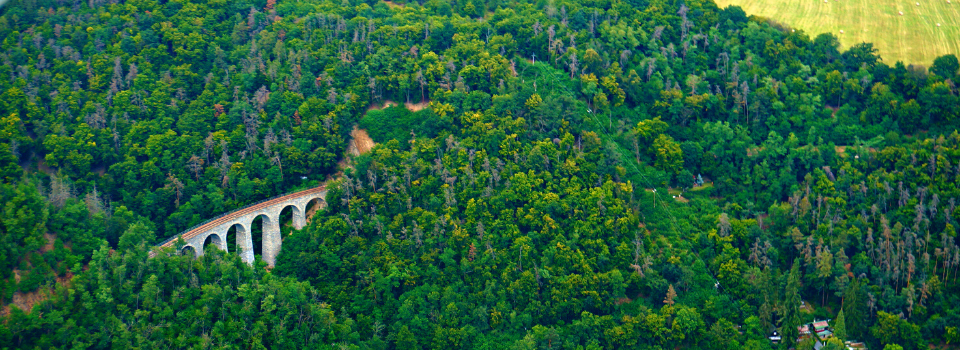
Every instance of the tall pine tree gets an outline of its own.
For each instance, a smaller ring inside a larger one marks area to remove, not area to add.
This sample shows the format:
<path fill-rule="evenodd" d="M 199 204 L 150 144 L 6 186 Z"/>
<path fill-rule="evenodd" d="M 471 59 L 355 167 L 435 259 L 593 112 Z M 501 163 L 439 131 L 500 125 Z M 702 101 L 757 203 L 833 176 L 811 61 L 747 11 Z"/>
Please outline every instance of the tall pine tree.
<path fill-rule="evenodd" d="M 787 282 L 784 294 L 784 299 L 781 308 L 782 315 L 780 332 L 782 336 L 782 348 L 787 349 L 795 347 L 797 338 L 799 337 L 799 331 L 797 327 L 800 325 L 799 307 L 801 302 L 800 289 L 800 281 L 799 260 L 795 260 L 787 278 Z"/>
<path fill-rule="evenodd" d="M 846 327 L 845 322 L 844 311 L 841 309 L 834 323 L 833 335 L 837 338 L 841 340 L 846 340 Z"/>

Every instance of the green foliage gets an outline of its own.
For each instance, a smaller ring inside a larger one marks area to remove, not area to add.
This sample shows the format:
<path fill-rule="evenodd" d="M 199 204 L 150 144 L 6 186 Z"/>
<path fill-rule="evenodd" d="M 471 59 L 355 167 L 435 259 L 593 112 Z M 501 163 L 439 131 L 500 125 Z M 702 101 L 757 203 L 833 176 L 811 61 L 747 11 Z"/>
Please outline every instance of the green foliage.
<path fill-rule="evenodd" d="M 960 62 L 955 54 L 949 54 L 947 55 L 941 56 L 935 59 L 930 69 L 931 72 L 945 78 L 949 79 L 955 77 L 960 69 Z"/>
<path fill-rule="evenodd" d="M 391 140 L 398 140 L 405 144 L 414 137 L 421 138 L 432 138 L 437 136 L 442 129 L 437 117 L 429 108 L 416 112 L 412 112 L 401 106 L 393 106 L 378 110 L 370 110 L 359 123 L 360 127 L 366 129 L 373 140 L 379 144 Z"/>
<path fill-rule="evenodd" d="M 677 174 L 683 167 L 683 154 L 679 145 L 668 135 L 660 134 L 653 143 L 653 147 L 656 151 L 656 167 L 661 170 L 675 174 Z"/>
<path fill-rule="evenodd" d="M 0 231 L 0 298 L 7 303 L 14 292 L 42 289 L 53 295 L 30 314 L 14 309 L 0 327 L 0 344 L 26 348 L 98 347 L 431 348 L 769 348 L 768 332 L 779 329 L 785 347 L 797 346 L 798 326 L 837 311 L 836 334 L 867 341 L 872 349 L 895 342 L 908 349 L 957 340 L 957 216 L 960 106 L 954 81 L 956 60 L 944 55 L 930 70 L 880 60 L 870 43 L 840 52 L 836 36 L 787 31 L 733 7 L 720 10 L 712 2 L 503 2 L 348 3 L 320 0 L 293 2 L 78 2 L 75 6 L 43 0 L 13 2 L 0 13 Z M 234 254 L 212 252 L 195 261 L 166 251 L 148 259 L 147 247 L 190 226 L 273 195 L 314 186 L 336 173 L 354 126 L 366 129 L 378 145 L 330 183 L 326 209 L 316 212 L 304 230 L 285 234 L 276 268 L 243 265 Z M 417 101 L 430 107 L 414 113 L 402 107 L 369 108 L 386 100 Z M 67 286 L 52 281 L 74 274 Z"/>
<path fill-rule="evenodd" d="M 35 307 L 64 317 L 29 317 L 15 307 L 5 324 L 0 327 L 0 338 L 7 344 L 16 344 L 20 347 L 50 347 L 73 346 L 95 347 L 120 344 L 157 347 L 240 342 L 262 348 L 302 348 L 310 344 L 365 344 L 357 339 L 356 321 L 339 315 L 329 305 L 315 298 L 315 290 L 307 284 L 286 278 L 278 278 L 265 271 L 263 265 L 252 267 L 240 261 L 239 257 L 214 250 L 208 251 L 200 261 L 187 256 L 177 256 L 166 250 L 152 260 L 146 257 L 146 246 L 140 245 L 124 253 L 112 252 L 105 246 L 96 252 L 88 270 L 74 277 L 69 288 L 58 286 L 50 298 Z M 126 326 L 127 317 L 140 320 L 134 325 Z M 130 230 L 139 230 L 140 224 L 134 224 Z M 291 317 L 299 322 L 283 322 Z M 61 329 L 52 334 L 48 329 Z"/>
<path fill-rule="evenodd" d="M 833 323 L 833 335 L 837 338 L 841 340 L 847 340 L 846 324 L 846 320 L 844 316 L 843 309 L 838 314 L 836 318 Z"/>
<path fill-rule="evenodd" d="M 153 239 L 155 235 L 151 229 L 144 222 L 137 222 L 129 226 L 129 227 L 119 239 L 118 248 L 125 251 L 131 251 L 140 246 L 149 247 L 152 243 Z"/>
<path fill-rule="evenodd" d="M 919 331 L 919 326 L 910 323 L 895 315 L 880 311 L 877 315 L 877 323 L 870 330 L 871 334 L 882 344 L 894 344 L 897 348 L 906 349 L 917 349 L 923 347 L 922 338 Z"/>
<path fill-rule="evenodd" d="M 22 172 L 17 163 L 18 160 L 12 152 L 10 145 L 4 143 L 0 143 L 0 180 L 9 183 L 13 182 L 18 179 Z"/>

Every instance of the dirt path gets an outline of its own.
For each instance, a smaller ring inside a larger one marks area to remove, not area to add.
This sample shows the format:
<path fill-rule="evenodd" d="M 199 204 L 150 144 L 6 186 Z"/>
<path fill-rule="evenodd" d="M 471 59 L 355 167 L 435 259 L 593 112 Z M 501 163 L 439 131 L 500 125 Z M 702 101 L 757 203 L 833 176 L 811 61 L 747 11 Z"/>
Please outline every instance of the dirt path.
<path fill-rule="evenodd" d="M 389 107 L 393 107 L 401 105 L 391 100 L 385 100 L 380 103 L 372 103 L 368 106 L 367 111 L 368 112 L 372 110 L 380 110 Z M 417 103 L 412 103 L 408 102 L 403 104 L 404 107 L 412 112 L 417 112 L 429 107 L 429 100 L 425 100 Z"/>
<path fill-rule="evenodd" d="M 348 153 L 355 156 L 368 152 L 376 145 L 375 143 L 364 129 L 359 129 L 355 126 L 351 132 L 351 140 L 348 149 Z"/>
<path fill-rule="evenodd" d="M 404 106 L 409 110 L 413 112 L 417 112 L 422 110 L 428 107 L 430 102 L 429 100 L 425 100 L 418 103 L 405 103 Z"/>
<path fill-rule="evenodd" d="M 380 103 L 372 103 L 368 106 L 367 111 L 368 112 L 372 110 L 380 110 L 389 107 L 398 105 L 397 103 L 391 100 L 384 100 Z"/>

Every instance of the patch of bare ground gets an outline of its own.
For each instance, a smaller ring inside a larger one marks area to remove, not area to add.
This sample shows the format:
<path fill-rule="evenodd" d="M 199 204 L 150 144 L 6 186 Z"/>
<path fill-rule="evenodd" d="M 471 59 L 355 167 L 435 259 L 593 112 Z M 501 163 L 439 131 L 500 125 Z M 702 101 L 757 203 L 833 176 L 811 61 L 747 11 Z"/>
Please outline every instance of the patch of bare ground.
<path fill-rule="evenodd" d="M 47 241 L 47 243 L 42 247 L 41 248 L 41 253 L 45 253 L 50 251 L 53 250 L 55 241 L 56 241 L 56 236 L 48 232 L 45 232 L 43 236 Z"/>
<path fill-rule="evenodd" d="M 424 109 L 429 107 L 429 100 L 424 100 L 417 103 L 407 102 L 402 104 L 405 108 L 413 112 L 417 112 Z M 391 100 L 384 100 L 379 103 L 372 103 L 368 106 L 367 111 L 384 109 L 385 108 L 399 106 L 400 104 L 395 102 Z"/>
<path fill-rule="evenodd" d="M 320 208 L 320 202 L 318 201 L 314 203 L 314 204 L 307 208 L 305 215 L 306 221 L 307 223 L 311 223 L 313 217 Z"/>
<path fill-rule="evenodd" d="M 393 106 L 397 106 L 398 104 L 390 100 L 384 100 L 379 103 L 372 103 L 368 106 L 367 111 L 368 112 L 372 110 L 378 110 Z"/>
<path fill-rule="evenodd" d="M 857 149 L 856 146 L 835 146 L 835 151 L 837 155 L 842 157 L 847 155 L 847 152 L 848 148 L 853 147 L 853 151 Z M 877 153 L 877 148 L 873 147 L 868 147 L 867 150 L 870 153 Z"/>
<path fill-rule="evenodd" d="M 401 8 L 405 5 L 401 4 L 397 4 L 392 1 L 386 0 L 384 1 L 387 6 L 392 9 L 399 8 Z"/>
<path fill-rule="evenodd" d="M 30 292 L 15 292 L 12 297 L 11 304 L 3 305 L 0 309 L 0 317 L 5 317 L 10 314 L 10 309 L 12 305 L 17 307 L 24 312 L 29 313 L 34 305 L 48 298 L 54 287 L 53 287 L 41 287 L 34 291 Z M 54 244 L 56 240 L 56 236 L 46 231 L 43 236 L 47 242 L 40 250 L 40 253 L 45 253 L 54 249 Z M 56 284 L 66 284 L 72 277 L 72 273 L 68 272 L 63 276 L 56 277 Z M 15 283 L 19 283 L 21 279 L 21 272 L 17 269 L 13 269 L 13 276 Z"/>
<path fill-rule="evenodd" d="M 847 146 L 835 146 L 835 152 L 839 155 L 844 155 L 846 150 Z"/>
<path fill-rule="evenodd" d="M 355 126 L 351 132 L 351 141 L 348 150 L 349 154 L 358 155 L 368 152 L 375 146 L 375 143 L 364 129 L 359 129 Z"/>
<path fill-rule="evenodd" d="M 830 105 L 826 105 L 826 107 L 832 111 L 831 117 L 836 117 L 836 113 L 838 112 L 839 108 L 839 107 L 832 106 Z"/>
<path fill-rule="evenodd" d="M 417 112 L 422 110 L 428 107 L 430 101 L 428 100 L 424 100 L 418 103 L 412 103 L 408 102 L 403 105 L 409 110 L 413 112 Z"/>
<path fill-rule="evenodd" d="M 56 175 L 56 171 L 46 164 L 43 158 L 38 158 L 37 163 L 38 170 L 50 176 Z"/>
<path fill-rule="evenodd" d="M 369 136 L 367 132 L 363 129 L 358 129 L 355 125 L 354 128 L 351 132 L 351 138 L 348 142 L 348 148 L 346 151 L 345 155 L 338 163 L 338 172 L 332 176 L 327 178 L 328 180 L 341 178 L 345 169 L 351 167 L 351 157 L 359 155 L 370 151 L 376 144 Z"/>
<path fill-rule="evenodd" d="M 25 293 L 21 292 L 15 292 L 12 297 L 11 304 L 3 305 L 0 309 L 0 318 L 5 318 L 10 314 L 12 305 L 26 313 L 31 313 L 33 306 L 49 298 L 55 288 L 56 285 L 66 285 L 72 278 L 72 273 L 68 272 L 63 276 L 57 276 L 55 286 L 51 287 L 41 287 L 34 291 Z M 18 270 L 14 268 L 14 277 L 16 281 L 20 281 L 20 275 Z"/>

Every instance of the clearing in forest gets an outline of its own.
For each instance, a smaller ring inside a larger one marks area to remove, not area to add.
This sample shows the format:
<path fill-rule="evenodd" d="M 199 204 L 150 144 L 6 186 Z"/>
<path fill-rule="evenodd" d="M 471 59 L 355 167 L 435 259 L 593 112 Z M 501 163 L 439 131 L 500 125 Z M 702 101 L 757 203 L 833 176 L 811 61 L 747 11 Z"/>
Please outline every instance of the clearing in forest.
<path fill-rule="evenodd" d="M 829 32 L 838 37 L 843 50 L 861 42 L 873 43 L 885 63 L 892 66 L 899 60 L 907 64 L 918 64 L 929 66 L 936 57 L 948 54 L 960 55 L 960 0 L 909 0 L 731 0 L 716 0 L 721 8 L 730 5 L 740 6 L 748 15 L 762 16 L 807 32 L 812 40 L 817 34 Z"/>
<path fill-rule="evenodd" d="M 355 126 L 351 132 L 351 139 L 347 153 L 355 156 L 366 153 L 375 146 L 375 142 L 371 139 L 366 130 L 362 129 L 359 129 Z"/>

